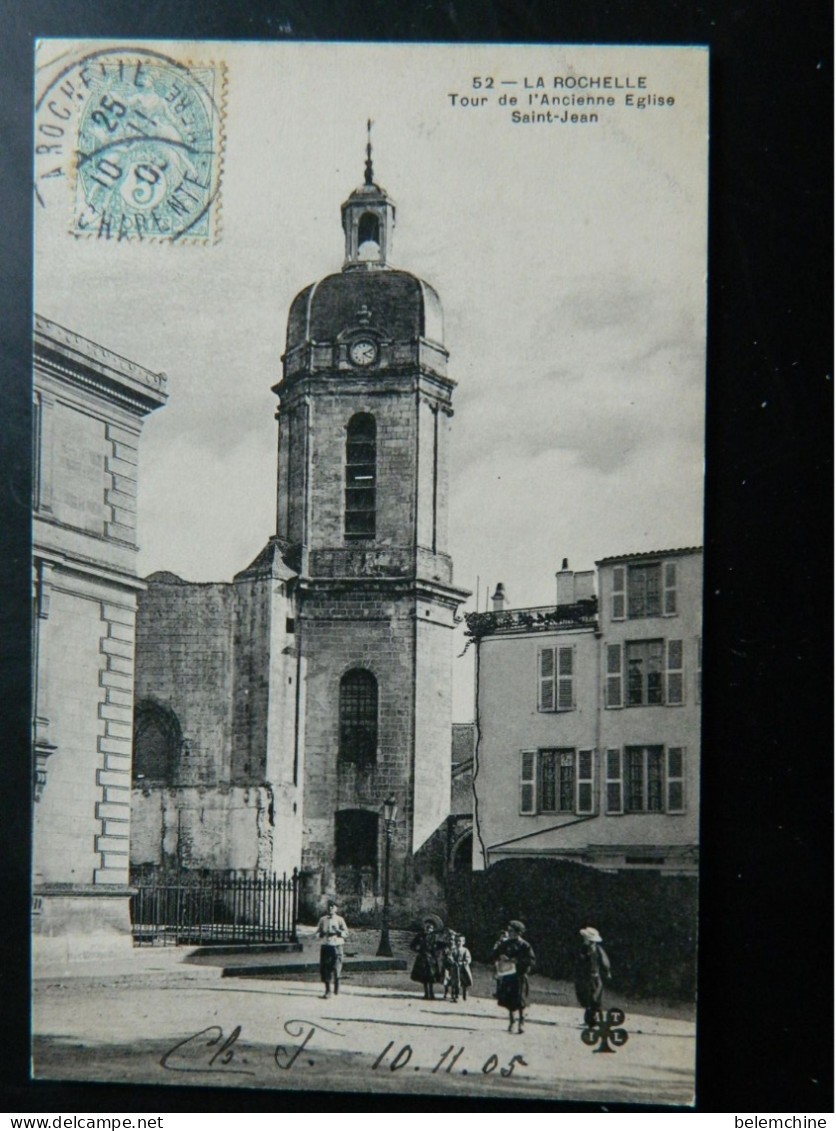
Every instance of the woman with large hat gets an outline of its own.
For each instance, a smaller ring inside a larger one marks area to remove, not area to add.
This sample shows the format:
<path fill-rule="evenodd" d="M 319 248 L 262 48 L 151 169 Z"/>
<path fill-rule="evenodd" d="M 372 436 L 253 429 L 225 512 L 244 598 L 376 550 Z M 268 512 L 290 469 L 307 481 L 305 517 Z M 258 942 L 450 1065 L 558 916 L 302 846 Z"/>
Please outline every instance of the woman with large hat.
<path fill-rule="evenodd" d="M 528 975 L 535 965 L 535 955 L 529 942 L 524 939 L 525 925 L 519 920 L 511 920 L 506 927 L 507 937 L 500 939 L 494 947 L 491 956 L 494 961 L 497 979 L 497 1004 L 509 1011 L 509 1032 L 513 1032 L 514 1014 L 518 1014 L 518 1032 L 523 1033 L 524 1011 L 527 1005 L 529 990 Z"/>
<path fill-rule="evenodd" d="M 412 951 L 416 952 L 416 957 L 410 977 L 414 981 L 421 983 L 424 988 L 424 1000 L 434 1000 L 434 985 L 441 982 L 442 978 L 440 955 L 444 947 L 442 932 L 443 923 L 436 914 L 426 914 L 423 918 L 422 927 L 410 945 Z"/>
<path fill-rule="evenodd" d="M 602 1007 L 604 981 L 610 979 L 611 971 L 609 958 L 601 945 L 602 937 L 594 927 L 585 927 L 580 930 L 581 948 L 577 957 L 575 977 L 575 987 L 578 1001 L 584 1010 L 584 1025 L 590 1029 L 595 1023 L 597 1013 Z"/>

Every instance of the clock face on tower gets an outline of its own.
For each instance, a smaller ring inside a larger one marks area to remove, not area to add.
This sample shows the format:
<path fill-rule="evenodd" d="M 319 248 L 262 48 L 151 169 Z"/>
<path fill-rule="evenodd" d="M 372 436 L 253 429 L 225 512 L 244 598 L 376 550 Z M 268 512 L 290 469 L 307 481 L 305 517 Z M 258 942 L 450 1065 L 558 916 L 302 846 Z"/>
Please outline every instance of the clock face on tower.
<path fill-rule="evenodd" d="M 349 358 L 352 364 L 357 366 L 366 367 L 374 364 L 377 359 L 378 353 L 378 348 L 376 342 L 368 338 L 358 338 L 353 341 L 349 348 Z"/>

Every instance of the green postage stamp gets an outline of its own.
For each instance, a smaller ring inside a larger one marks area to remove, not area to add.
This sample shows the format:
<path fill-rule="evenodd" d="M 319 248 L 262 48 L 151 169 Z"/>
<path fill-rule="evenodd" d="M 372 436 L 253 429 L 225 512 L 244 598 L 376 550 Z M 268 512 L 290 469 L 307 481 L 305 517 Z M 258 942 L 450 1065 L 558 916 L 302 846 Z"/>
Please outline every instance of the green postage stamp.
<path fill-rule="evenodd" d="M 225 66 L 221 63 L 197 64 L 152 50 L 106 47 L 66 61 L 65 57 L 39 71 L 35 150 L 39 184 L 64 177 L 75 188 L 69 196 L 71 232 L 76 235 L 118 240 L 209 241 L 218 236 L 224 134 Z"/>

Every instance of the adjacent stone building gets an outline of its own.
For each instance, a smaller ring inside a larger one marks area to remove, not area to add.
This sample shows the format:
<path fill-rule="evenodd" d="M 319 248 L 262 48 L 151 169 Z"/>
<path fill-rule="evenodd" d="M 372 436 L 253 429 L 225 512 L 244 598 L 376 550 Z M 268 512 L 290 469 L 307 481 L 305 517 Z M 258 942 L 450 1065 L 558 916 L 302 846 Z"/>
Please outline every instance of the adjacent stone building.
<path fill-rule="evenodd" d="M 480 870 L 509 857 L 553 856 L 610 870 L 653 869 L 674 874 L 696 874 L 698 857 L 701 666 L 702 550 L 691 548 L 605 558 L 598 563 L 597 586 L 594 572 L 575 573 L 565 566 L 558 574 L 555 606 L 505 610 L 503 593 L 495 596 L 493 613 L 467 614 L 469 632 L 478 650 L 477 723 L 473 867 Z"/>
<path fill-rule="evenodd" d="M 143 417 L 166 402 L 166 379 L 42 317 L 36 317 L 34 339 L 33 582 L 34 586 L 33 657 L 34 766 L 33 923 L 36 956 L 51 945 L 65 956 L 94 953 L 115 943 L 130 944 L 129 893 L 130 796 L 136 599 L 144 585 L 136 576 L 136 506 L 138 449 Z"/>
<path fill-rule="evenodd" d="M 138 642 L 134 865 L 303 869 L 302 909 L 316 907 L 325 891 L 336 891 L 351 914 L 376 913 L 382 901 L 383 803 L 391 795 L 399 806 L 391 857 L 392 903 L 407 911 L 442 898 L 444 867 L 437 867 L 437 829 L 446 836 L 451 794 L 450 758 L 452 633 L 456 612 L 467 593 L 454 585 L 447 540 L 449 453 L 454 381 L 448 376 L 439 297 L 429 284 L 390 264 L 396 204 L 373 180 L 370 155 L 364 183 L 341 206 L 346 250 L 342 270 L 304 288 L 290 305 L 282 377 L 276 386 L 279 431 L 276 533 L 257 560 L 228 584 L 196 585 L 166 574 L 152 576 L 141 606 Z"/>

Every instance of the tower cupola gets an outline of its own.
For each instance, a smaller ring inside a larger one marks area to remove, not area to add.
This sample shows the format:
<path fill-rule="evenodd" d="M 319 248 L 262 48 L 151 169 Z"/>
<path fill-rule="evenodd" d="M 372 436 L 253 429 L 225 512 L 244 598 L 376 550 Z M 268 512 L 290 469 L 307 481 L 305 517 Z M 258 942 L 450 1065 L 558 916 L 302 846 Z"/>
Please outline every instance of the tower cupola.
<path fill-rule="evenodd" d="M 345 234 L 345 258 L 343 270 L 367 270 L 388 266 L 395 220 L 395 202 L 374 182 L 371 140 L 371 120 L 367 124 L 367 139 L 364 183 L 353 191 L 341 207 L 342 223 Z"/>

